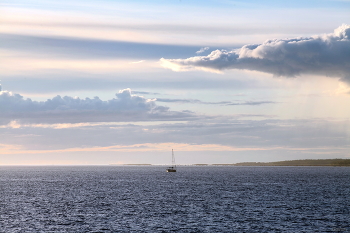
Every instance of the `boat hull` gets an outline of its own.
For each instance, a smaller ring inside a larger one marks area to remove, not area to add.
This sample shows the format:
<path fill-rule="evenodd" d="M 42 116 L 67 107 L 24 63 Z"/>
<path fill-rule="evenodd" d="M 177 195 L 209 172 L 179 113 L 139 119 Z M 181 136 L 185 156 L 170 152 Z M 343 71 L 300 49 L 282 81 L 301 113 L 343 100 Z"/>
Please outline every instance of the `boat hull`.
<path fill-rule="evenodd" d="M 176 170 L 174 169 L 166 169 L 166 172 L 176 172 Z"/>

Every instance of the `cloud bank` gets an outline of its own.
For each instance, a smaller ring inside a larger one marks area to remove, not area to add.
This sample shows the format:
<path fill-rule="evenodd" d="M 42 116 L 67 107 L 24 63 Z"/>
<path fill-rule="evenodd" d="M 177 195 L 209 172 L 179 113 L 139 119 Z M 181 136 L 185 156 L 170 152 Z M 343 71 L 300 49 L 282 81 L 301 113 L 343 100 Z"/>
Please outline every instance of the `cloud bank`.
<path fill-rule="evenodd" d="M 184 71 L 197 69 L 215 72 L 230 69 L 242 69 L 258 71 L 272 74 L 278 76 L 292 77 L 304 74 L 325 75 L 323 76 L 339 77 L 344 81 L 350 83 L 350 26 L 345 24 L 334 30 L 334 33 L 323 35 L 308 37 L 303 37 L 288 39 L 277 39 L 269 40 L 261 44 L 252 44 L 243 46 L 240 49 L 228 51 L 224 50 L 216 50 L 212 52 L 207 56 L 197 56 L 184 59 L 160 59 L 162 66 L 177 71 Z"/>
<path fill-rule="evenodd" d="M 81 99 L 77 97 L 61 96 L 57 96 L 46 101 L 34 101 L 28 98 L 26 99 L 19 94 L 15 94 L 11 92 L 5 91 L 0 92 L 0 124 L 6 124 L 15 120 L 20 122 L 39 123 L 61 123 L 96 122 L 130 121 L 157 120 L 171 120 L 191 117 L 192 113 L 184 111 L 180 112 L 169 111 L 169 107 L 157 106 L 154 99 L 147 99 L 141 96 L 132 95 L 130 89 L 125 89 L 118 92 L 115 98 L 106 101 L 102 100 L 98 97 Z"/>

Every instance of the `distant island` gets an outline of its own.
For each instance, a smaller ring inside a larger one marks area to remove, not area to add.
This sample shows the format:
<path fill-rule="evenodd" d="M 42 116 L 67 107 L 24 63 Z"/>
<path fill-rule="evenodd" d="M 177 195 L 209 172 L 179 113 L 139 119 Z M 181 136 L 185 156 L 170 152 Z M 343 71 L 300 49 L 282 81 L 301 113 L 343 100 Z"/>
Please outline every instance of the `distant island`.
<path fill-rule="evenodd" d="M 149 166 L 153 164 L 124 164 L 122 165 L 135 166 Z"/>
<path fill-rule="evenodd" d="M 115 166 L 125 166 L 123 165 L 132 166 L 150 166 L 153 164 L 147 164 L 141 163 L 143 164 L 110 164 L 108 165 Z"/>
<path fill-rule="evenodd" d="M 244 162 L 232 164 L 212 164 L 215 165 L 219 165 L 224 166 L 222 165 L 241 166 L 350 166 L 350 159 L 307 159 L 303 160 L 289 160 L 285 161 L 269 162 Z"/>

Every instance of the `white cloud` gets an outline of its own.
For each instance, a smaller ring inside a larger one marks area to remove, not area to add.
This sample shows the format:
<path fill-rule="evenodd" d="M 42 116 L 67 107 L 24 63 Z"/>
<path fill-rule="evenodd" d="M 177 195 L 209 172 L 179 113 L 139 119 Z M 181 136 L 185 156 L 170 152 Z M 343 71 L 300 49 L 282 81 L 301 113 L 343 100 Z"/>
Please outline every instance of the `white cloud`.
<path fill-rule="evenodd" d="M 350 82 L 350 25 L 344 25 L 334 30 L 334 33 L 318 36 L 294 38 L 290 39 L 277 39 L 269 40 L 261 44 L 257 44 L 245 45 L 239 49 L 230 51 L 222 50 L 216 50 L 212 52 L 207 56 L 197 56 L 184 59 L 161 59 L 162 66 L 177 71 L 195 70 L 220 71 L 230 69 L 242 69 L 259 71 L 273 74 L 275 76 L 280 76 L 291 77 L 306 74 L 312 74 L 335 77 L 340 77 L 344 81 Z"/>
<path fill-rule="evenodd" d="M 208 47 L 204 47 L 202 48 L 198 51 L 195 53 L 198 54 L 203 53 L 204 52 L 210 48 Z"/>
<path fill-rule="evenodd" d="M 136 64 L 144 62 L 146 60 L 139 60 L 141 61 L 131 62 L 129 63 L 131 64 Z"/>
<path fill-rule="evenodd" d="M 6 91 L 0 92 L 0 104 L 1 108 L 0 123 L 5 124 L 12 122 L 9 126 L 13 128 L 17 127 L 20 122 L 38 123 L 68 123 L 91 122 L 141 121 L 146 120 L 159 120 L 166 119 L 171 120 L 190 117 L 192 114 L 188 112 L 170 112 L 168 107 L 160 106 L 155 105 L 155 99 L 147 99 L 141 96 L 132 95 L 130 89 L 125 89 L 118 92 L 115 98 L 105 101 L 102 100 L 98 97 L 81 99 L 77 97 L 63 96 L 65 97 L 57 96 L 46 101 L 34 101 L 30 99 L 26 99 L 21 95 Z"/>

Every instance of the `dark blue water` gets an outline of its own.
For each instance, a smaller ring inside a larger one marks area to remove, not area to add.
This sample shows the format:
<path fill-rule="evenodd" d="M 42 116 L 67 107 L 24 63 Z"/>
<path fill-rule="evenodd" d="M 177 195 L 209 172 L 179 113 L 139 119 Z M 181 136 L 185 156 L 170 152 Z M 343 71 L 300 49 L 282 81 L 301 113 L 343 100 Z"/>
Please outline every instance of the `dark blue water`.
<path fill-rule="evenodd" d="M 177 173 L 166 173 L 164 167 L 148 166 L 107 166 L 103 167 L 0 167 L 0 232 L 206 232 L 350 232 L 350 168 L 342 167 L 180 167 Z"/>

